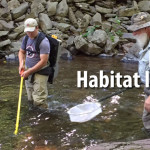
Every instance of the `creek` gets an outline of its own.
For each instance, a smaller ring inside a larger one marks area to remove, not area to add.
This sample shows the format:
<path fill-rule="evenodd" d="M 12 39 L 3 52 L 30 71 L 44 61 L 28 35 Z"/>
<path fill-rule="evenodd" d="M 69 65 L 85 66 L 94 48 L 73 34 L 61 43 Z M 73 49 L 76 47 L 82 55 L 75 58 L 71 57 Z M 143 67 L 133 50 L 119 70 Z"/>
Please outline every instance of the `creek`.
<path fill-rule="evenodd" d="M 20 78 L 18 74 L 18 63 L 14 62 L 0 63 L 0 150 L 48 150 L 64 150 L 85 149 L 104 142 L 121 141 L 130 141 L 148 138 L 141 130 L 143 126 L 141 118 L 143 109 L 144 97 L 143 88 L 134 88 L 126 91 L 119 95 L 116 99 L 110 98 L 102 102 L 102 106 L 103 112 L 90 121 L 82 123 L 74 123 L 70 121 L 67 112 L 68 109 L 78 104 L 83 103 L 83 101 L 89 97 L 93 97 L 95 100 L 111 94 L 119 90 L 117 87 L 111 88 L 77 88 L 77 71 L 88 71 L 88 74 L 98 74 L 101 69 L 107 74 L 112 70 L 115 72 L 119 72 L 123 75 L 133 75 L 137 70 L 137 64 L 124 63 L 120 61 L 121 57 L 105 58 L 78 56 L 72 61 L 68 61 L 60 59 L 59 64 L 59 73 L 53 84 L 48 84 L 49 94 L 48 101 L 51 109 L 49 113 L 33 110 L 29 111 L 28 109 L 26 92 L 24 86 L 23 88 L 20 123 L 18 135 L 16 137 L 13 133 L 15 129 L 18 99 L 19 95 Z"/>

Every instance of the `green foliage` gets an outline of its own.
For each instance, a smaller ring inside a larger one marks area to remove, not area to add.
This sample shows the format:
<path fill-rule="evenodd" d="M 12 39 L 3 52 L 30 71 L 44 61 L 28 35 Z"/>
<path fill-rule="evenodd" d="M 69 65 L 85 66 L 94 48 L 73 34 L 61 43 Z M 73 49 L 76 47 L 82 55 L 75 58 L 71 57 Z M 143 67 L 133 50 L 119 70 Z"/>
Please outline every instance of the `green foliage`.
<path fill-rule="evenodd" d="M 94 33 L 95 29 L 101 27 L 98 25 L 96 25 L 92 27 L 87 29 L 86 31 L 88 31 L 86 33 L 81 36 L 86 37 L 89 35 Z"/>
<path fill-rule="evenodd" d="M 119 30 L 115 32 L 119 37 L 122 37 L 123 34 L 121 30 Z"/>
<path fill-rule="evenodd" d="M 120 38 L 123 34 L 123 33 L 120 28 L 121 24 L 121 22 L 116 15 L 115 20 L 115 24 L 113 26 L 113 31 L 109 32 L 111 31 L 106 30 L 106 32 L 111 40 L 113 43 L 114 41 L 115 35 L 118 35 Z"/>
<path fill-rule="evenodd" d="M 113 32 L 107 32 L 108 35 L 112 42 L 114 42 L 114 36 L 115 36 Z"/>

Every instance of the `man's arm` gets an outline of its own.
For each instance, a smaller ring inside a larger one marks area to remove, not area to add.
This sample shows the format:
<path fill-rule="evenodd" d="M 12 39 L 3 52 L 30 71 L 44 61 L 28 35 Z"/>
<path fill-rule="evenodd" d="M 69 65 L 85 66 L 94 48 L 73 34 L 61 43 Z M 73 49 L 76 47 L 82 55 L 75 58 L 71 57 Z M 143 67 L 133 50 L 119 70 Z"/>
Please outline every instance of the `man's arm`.
<path fill-rule="evenodd" d="M 24 50 L 20 48 L 18 55 L 19 59 L 19 74 L 23 68 L 24 70 L 25 68 L 24 63 L 25 61 L 26 51 L 24 51 Z"/>
<path fill-rule="evenodd" d="M 49 56 L 49 54 L 40 54 L 40 61 L 34 66 L 33 67 L 28 69 L 29 70 L 24 71 L 24 73 L 20 76 L 23 76 L 24 78 L 28 78 L 27 77 L 35 72 L 36 72 L 42 68 L 47 65 L 48 60 Z"/>

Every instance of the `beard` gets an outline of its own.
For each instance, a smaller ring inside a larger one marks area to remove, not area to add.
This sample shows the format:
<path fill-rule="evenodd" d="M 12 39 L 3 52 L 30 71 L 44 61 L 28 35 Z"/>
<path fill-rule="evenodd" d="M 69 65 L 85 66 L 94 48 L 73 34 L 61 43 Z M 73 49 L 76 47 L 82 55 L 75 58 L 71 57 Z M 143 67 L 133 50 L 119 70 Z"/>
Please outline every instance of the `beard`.
<path fill-rule="evenodd" d="M 147 46 L 149 38 L 148 37 L 147 33 L 143 33 L 135 35 L 136 40 L 136 44 L 141 48 L 143 49 L 143 48 Z"/>

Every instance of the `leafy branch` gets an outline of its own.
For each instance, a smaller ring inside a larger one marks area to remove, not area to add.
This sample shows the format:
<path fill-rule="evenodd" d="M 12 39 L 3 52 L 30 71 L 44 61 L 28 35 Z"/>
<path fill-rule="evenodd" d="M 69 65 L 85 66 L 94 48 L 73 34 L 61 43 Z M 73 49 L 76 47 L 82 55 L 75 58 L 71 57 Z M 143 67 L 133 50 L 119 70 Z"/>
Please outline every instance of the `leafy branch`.
<path fill-rule="evenodd" d="M 101 27 L 98 25 L 96 25 L 92 27 L 87 29 L 86 31 L 88 31 L 86 33 L 81 36 L 86 37 L 89 35 L 94 33 L 95 29 Z"/>
<path fill-rule="evenodd" d="M 117 16 L 115 18 L 115 23 L 117 24 L 113 25 L 114 31 L 110 32 L 107 30 L 106 31 L 106 32 L 110 38 L 113 43 L 114 41 L 115 35 L 118 35 L 120 38 L 123 34 L 123 33 L 120 28 L 121 24 L 121 22 Z"/>

